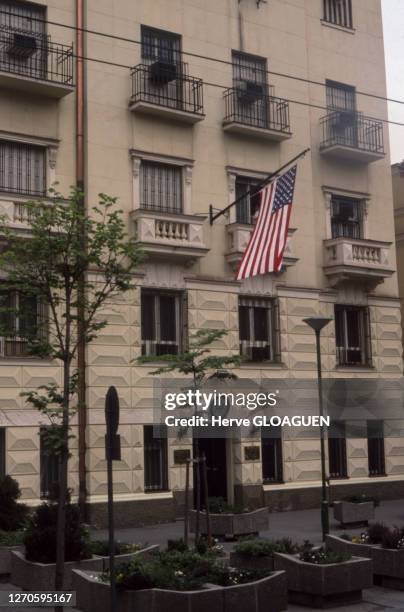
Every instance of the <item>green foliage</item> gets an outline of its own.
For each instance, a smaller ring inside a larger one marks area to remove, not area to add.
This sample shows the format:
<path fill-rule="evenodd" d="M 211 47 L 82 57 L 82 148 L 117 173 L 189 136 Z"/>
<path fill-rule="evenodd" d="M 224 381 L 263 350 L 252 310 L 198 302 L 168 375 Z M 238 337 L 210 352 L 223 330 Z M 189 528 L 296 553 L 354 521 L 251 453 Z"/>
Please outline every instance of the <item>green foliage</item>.
<path fill-rule="evenodd" d="M 241 514 L 250 511 L 241 505 L 237 504 L 233 505 L 228 503 L 223 497 L 209 497 L 208 499 L 209 511 L 213 514 Z"/>
<path fill-rule="evenodd" d="M 89 548 L 92 555 L 101 556 L 109 556 L 109 544 L 108 540 L 91 540 L 89 543 Z M 142 546 L 139 544 L 132 544 L 119 542 L 115 541 L 114 552 L 115 555 L 119 555 L 133 553 L 141 550 Z"/>
<path fill-rule="evenodd" d="M 54 563 L 56 559 L 57 503 L 44 503 L 37 507 L 28 524 L 24 539 L 24 543 L 26 548 L 26 558 L 31 561 L 43 563 Z M 88 533 L 85 528 L 81 525 L 78 507 L 69 501 L 66 505 L 66 521 L 64 533 L 65 545 L 65 561 L 77 561 L 91 557 L 91 550 Z"/>
<path fill-rule="evenodd" d="M 380 544 L 384 536 L 385 532 L 389 530 L 389 529 L 384 523 L 376 522 L 369 525 L 367 529 L 367 534 L 369 539 L 369 543 L 374 544 Z"/>
<path fill-rule="evenodd" d="M 0 530 L 9 532 L 18 530 L 23 526 L 28 514 L 28 509 L 26 505 L 18 502 L 18 500 L 21 496 L 21 492 L 17 481 L 7 474 L 6 476 L 0 478 Z"/>
<path fill-rule="evenodd" d="M 170 551 L 175 551 L 184 552 L 188 550 L 187 546 L 182 538 L 178 539 L 169 539 L 167 543 L 167 550 Z"/>
<path fill-rule="evenodd" d="M 247 571 L 231 568 L 219 561 L 210 553 L 200 554 L 195 550 L 180 551 L 176 550 L 168 550 L 157 554 L 152 558 L 148 560 L 137 558 L 126 564 L 120 565 L 116 571 L 117 584 L 120 588 L 134 590 L 154 588 L 161 588 L 173 590 L 195 590 L 200 589 L 207 583 L 211 583 L 224 586 L 228 586 L 252 581 L 265 576 L 269 572 L 261 572 Z M 108 581 L 109 575 L 105 574 L 103 578 Z"/>
<path fill-rule="evenodd" d="M 386 528 L 381 537 L 381 544 L 382 548 L 395 549 L 400 549 L 404 548 L 404 527 L 398 528 L 400 527 L 394 527 L 390 529 Z"/>
<path fill-rule="evenodd" d="M 207 329 L 203 329 L 196 332 L 189 340 L 189 345 L 186 351 L 175 355 L 163 355 L 158 357 L 159 361 L 165 362 L 166 365 L 162 366 L 151 372 L 154 376 L 169 372 L 177 371 L 185 375 L 192 375 L 195 386 L 201 385 L 206 379 L 208 372 L 216 372 L 225 371 L 226 366 L 231 365 L 239 365 L 242 358 L 238 355 L 220 357 L 212 355 L 209 346 L 227 334 L 227 330 Z M 152 356 L 143 356 L 136 360 L 140 363 L 151 363 L 156 361 L 156 357 Z M 222 372 L 224 377 L 236 377 L 227 372 Z"/>
<path fill-rule="evenodd" d="M 343 501 L 346 501 L 351 503 L 355 503 L 360 504 L 358 503 L 372 502 L 376 508 L 380 505 L 380 499 L 374 496 L 369 496 L 364 494 L 362 495 L 355 495 L 349 496 L 343 499 Z"/>
<path fill-rule="evenodd" d="M 264 557 L 268 556 L 272 557 L 275 552 L 290 554 L 295 554 L 298 550 L 298 545 L 293 543 L 291 539 L 287 538 L 285 538 L 278 540 L 254 539 L 247 539 L 239 542 L 233 547 L 236 553 L 249 557 Z"/>
<path fill-rule="evenodd" d="M 0 546 L 8 547 L 22 545 L 26 533 L 22 530 L 17 531 L 0 531 Z"/>
<path fill-rule="evenodd" d="M 336 564 L 343 563 L 351 559 L 352 555 L 348 553 L 342 553 L 330 551 L 322 547 L 320 548 L 313 548 L 313 546 L 310 542 L 306 541 L 301 548 L 299 559 L 307 563 L 320 565 L 327 564 Z"/>

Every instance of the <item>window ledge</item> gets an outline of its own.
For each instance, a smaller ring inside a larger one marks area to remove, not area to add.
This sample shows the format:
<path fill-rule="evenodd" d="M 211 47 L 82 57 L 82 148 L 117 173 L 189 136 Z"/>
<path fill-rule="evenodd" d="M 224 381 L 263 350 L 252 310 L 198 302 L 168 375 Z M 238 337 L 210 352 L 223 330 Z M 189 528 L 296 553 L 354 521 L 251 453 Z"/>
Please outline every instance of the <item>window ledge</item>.
<path fill-rule="evenodd" d="M 376 370 L 375 366 L 361 366 L 355 365 L 351 366 L 347 365 L 338 365 L 334 367 L 336 371 L 343 371 L 356 372 L 354 373 L 361 372 L 375 372 Z"/>
<path fill-rule="evenodd" d="M 263 362 L 258 361 L 254 362 L 249 360 L 248 362 L 244 362 L 240 364 L 237 368 L 244 369 L 255 369 L 253 370 L 262 369 L 275 369 L 279 370 L 288 368 L 284 362 L 267 362 L 263 361 Z"/>
<path fill-rule="evenodd" d="M 344 32 L 348 34 L 355 34 L 356 31 L 355 28 L 351 28 L 346 26 L 343 26 L 329 22 L 325 20 L 321 20 L 321 24 L 324 26 L 328 27 Z"/>

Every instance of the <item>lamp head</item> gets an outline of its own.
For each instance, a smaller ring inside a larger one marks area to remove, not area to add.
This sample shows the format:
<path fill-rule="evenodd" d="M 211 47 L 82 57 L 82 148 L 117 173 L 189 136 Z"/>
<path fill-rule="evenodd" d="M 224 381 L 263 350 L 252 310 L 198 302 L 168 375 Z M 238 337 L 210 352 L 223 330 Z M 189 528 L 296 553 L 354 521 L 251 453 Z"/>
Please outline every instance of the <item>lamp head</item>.
<path fill-rule="evenodd" d="M 334 319 L 327 317 L 315 316 L 317 317 L 311 317 L 303 319 L 303 323 L 304 322 L 312 328 L 315 332 L 319 332 L 329 323 Z"/>

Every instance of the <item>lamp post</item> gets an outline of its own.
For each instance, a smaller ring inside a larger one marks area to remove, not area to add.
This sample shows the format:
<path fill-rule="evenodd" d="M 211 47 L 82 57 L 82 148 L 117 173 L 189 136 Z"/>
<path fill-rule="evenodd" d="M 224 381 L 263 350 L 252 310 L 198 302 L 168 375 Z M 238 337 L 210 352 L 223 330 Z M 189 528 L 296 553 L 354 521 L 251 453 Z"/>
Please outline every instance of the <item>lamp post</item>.
<path fill-rule="evenodd" d="M 316 339 L 317 366 L 318 382 L 319 413 L 320 419 L 320 441 L 321 463 L 322 492 L 321 511 L 322 537 L 323 541 L 325 540 L 325 535 L 329 533 L 329 521 L 328 504 L 326 486 L 325 446 L 325 441 L 323 419 L 323 404 L 322 381 L 321 353 L 320 340 L 320 336 L 321 330 L 333 319 L 319 316 L 303 319 L 303 321 L 314 330 Z"/>

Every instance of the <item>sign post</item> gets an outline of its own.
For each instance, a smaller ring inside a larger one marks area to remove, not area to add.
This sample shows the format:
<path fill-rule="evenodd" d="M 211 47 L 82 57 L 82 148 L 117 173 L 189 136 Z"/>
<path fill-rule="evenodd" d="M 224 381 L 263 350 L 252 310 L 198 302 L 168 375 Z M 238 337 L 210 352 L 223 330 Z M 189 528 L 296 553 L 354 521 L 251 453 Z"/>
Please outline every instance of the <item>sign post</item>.
<path fill-rule="evenodd" d="M 113 460 L 120 460 L 121 456 L 120 437 L 117 433 L 119 422 L 119 399 L 117 391 L 114 386 L 110 386 L 107 392 L 105 400 L 105 408 L 106 430 L 105 443 L 107 466 L 108 505 L 109 555 L 110 587 L 110 612 L 117 612 L 115 569 L 114 557 L 115 553 L 114 527 L 113 504 Z"/>

